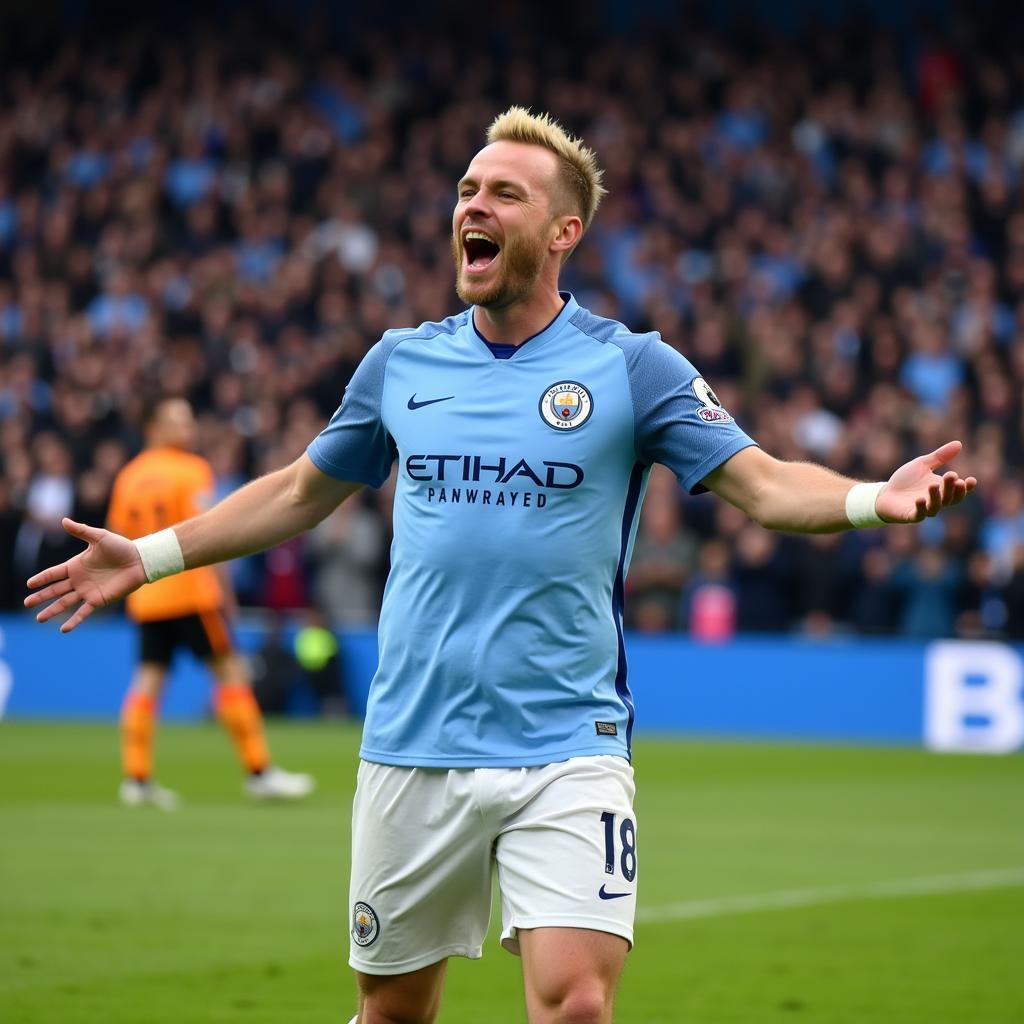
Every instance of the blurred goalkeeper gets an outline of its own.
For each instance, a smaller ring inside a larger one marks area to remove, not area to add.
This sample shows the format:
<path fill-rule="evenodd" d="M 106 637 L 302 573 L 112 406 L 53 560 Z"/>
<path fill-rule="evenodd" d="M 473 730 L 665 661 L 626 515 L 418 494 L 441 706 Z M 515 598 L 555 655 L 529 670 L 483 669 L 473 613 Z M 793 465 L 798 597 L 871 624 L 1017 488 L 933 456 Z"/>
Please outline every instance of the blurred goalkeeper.
<path fill-rule="evenodd" d="M 594 154 L 548 118 L 514 108 L 497 118 L 457 188 L 452 240 L 458 294 L 470 308 L 441 322 L 387 332 L 361 363 L 329 425 L 293 465 L 252 482 L 201 516 L 136 540 L 68 521 L 65 528 L 88 544 L 86 552 L 29 580 L 40 622 L 70 611 L 63 632 L 151 579 L 261 550 L 313 526 L 363 485 L 380 486 L 397 463 L 392 564 L 380 620 L 380 663 L 370 691 L 353 816 L 350 959 L 360 987 L 360 1024 L 433 1022 L 438 1014 L 448 956 L 480 957 L 490 912 L 492 872 L 497 872 L 502 906 L 501 944 L 520 956 L 530 1024 L 609 1024 L 617 981 L 632 941 L 640 856 L 630 751 L 634 712 L 621 633 L 624 580 L 648 472 L 655 461 L 669 466 L 688 491 L 712 490 L 767 527 L 805 533 L 919 521 L 963 500 L 976 481 L 938 470 L 961 450 L 954 441 L 899 468 L 887 482 L 859 483 L 815 465 L 780 462 L 761 450 L 737 425 L 695 368 L 655 334 L 640 335 L 591 313 L 558 288 L 559 271 L 594 216 L 604 190 Z"/>
<path fill-rule="evenodd" d="M 121 711 L 121 735 L 124 778 L 119 793 L 121 801 L 129 806 L 152 805 L 168 811 L 177 808 L 179 796 L 153 779 L 153 752 L 158 703 L 175 651 L 185 648 L 207 665 L 215 681 L 216 715 L 231 737 L 246 775 L 245 790 L 254 799 L 297 799 L 308 795 L 314 785 L 310 776 L 286 771 L 271 765 L 260 710 L 251 692 L 246 665 L 235 649 L 227 614 L 234 601 L 228 574 L 209 567 L 200 567 L 152 582 L 127 595 L 127 613 L 139 626 L 139 663 Z M 144 415 L 145 450 L 123 467 L 115 481 L 108 518 L 110 528 L 129 539 L 139 538 L 194 516 L 209 506 L 214 478 L 209 463 L 191 451 L 195 440 L 195 422 L 190 404 L 182 398 L 165 398 L 152 404 Z"/>

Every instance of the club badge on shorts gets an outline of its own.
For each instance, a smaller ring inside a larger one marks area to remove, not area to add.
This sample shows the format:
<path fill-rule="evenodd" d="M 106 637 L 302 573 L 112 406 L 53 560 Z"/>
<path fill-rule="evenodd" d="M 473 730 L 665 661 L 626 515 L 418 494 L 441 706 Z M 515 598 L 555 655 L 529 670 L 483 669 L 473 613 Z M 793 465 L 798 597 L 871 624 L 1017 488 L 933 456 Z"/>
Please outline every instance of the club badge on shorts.
<path fill-rule="evenodd" d="M 577 429 L 587 422 L 593 410 L 593 399 L 586 387 L 576 381 L 561 381 L 549 387 L 541 397 L 539 405 L 540 414 L 546 423 L 553 428 L 560 431 Z"/>
<path fill-rule="evenodd" d="M 358 946 L 365 947 L 370 946 L 377 939 L 380 929 L 378 917 L 373 909 L 369 904 L 362 902 L 355 902 L 353 909 L 353 919 L 351 932 L 353 940 Z"/>

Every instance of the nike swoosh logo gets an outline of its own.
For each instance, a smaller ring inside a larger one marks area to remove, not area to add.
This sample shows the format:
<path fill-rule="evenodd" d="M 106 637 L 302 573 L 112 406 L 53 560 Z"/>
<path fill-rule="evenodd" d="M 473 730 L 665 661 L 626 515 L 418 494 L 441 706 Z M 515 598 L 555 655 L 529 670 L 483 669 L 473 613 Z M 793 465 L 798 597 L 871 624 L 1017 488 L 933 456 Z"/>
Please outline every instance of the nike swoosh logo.
<path fill-rule="evenodd" d="M 634 894 L 630 892 L 625 892 L 611 893 L 606 891 L 606 890 L 603 884 L 599 891 L 599 897 L 603 900 L 609 900 L 630 896 Z"/>
<path fill-rule="evenodd" d="M 440 402 L 447 401 L 456 396 L 449 396 L 422 401 L 417 402 L 415 393 L 408 401 L 408 410 L 415 410 L 421 408 Z"/>

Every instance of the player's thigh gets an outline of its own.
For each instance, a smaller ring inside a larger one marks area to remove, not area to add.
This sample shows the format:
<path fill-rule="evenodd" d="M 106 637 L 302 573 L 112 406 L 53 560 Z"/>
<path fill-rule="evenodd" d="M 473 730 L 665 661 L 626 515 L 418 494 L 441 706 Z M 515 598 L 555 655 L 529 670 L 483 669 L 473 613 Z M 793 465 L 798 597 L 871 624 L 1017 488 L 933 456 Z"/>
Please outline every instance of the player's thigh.
<path fill-rule="evenodd" d="M 198 612 L 180 619 L 180 639 L 183 646 L 187 647 L 195 657 L 207 663 L 218 683 L 227 684 L 247 681 L 248 675 L 244 663 L 236 650 L 230 625 L 225 615 L 219 610 Z"/>
<path fill-rule="evenodd" d="M 356 972 L 360 995 L 360 1024 L 378 1024 L 378 1020 L 430 1024 L 436 1020 L 440 1007 L 447 961 L 443 960 L 413 972 L 397 975 L 375 975 Z"/>
<path fill-rule="evenodd" d="M 530 1024 L 545 1024 L 549 1021 L 569 1020 L 602 1024 L 611 1021 L 615 992 L 630 945 L 622 936 L 594 930 L 566 928 L 520 929 L 518 936 L 521 952 L 526 1003 Z"/>
<path fill-rule="evenodd" d="M 351 930 L 350 965 L 358 972 L 373 975 L 409 974 L 454 955 L 479 958 L 490 917 L 493 833 L 483 827 L 475 796 L 472 770 L 427 769 L 384 765 L 362 761 L 353 806 L 351 883 L 350 888 Z"/>
<path fill-rule="evenodd" d="M 537 790 L 517 813 L 507 821 L 497 840 L 496 850 L 503 918 L 502 944 L 513 953 L 519 952 L 518 933 L 522 929 L 575 928 L 610 933 L 632 944 L 638 877 L 637 828 L 633 807 L 634 789 L 632 768 L 623 758 L 604 755 L 574 759 L 540 769 L 536 778 Z"/>
<path fill-rule="evenodd" d="M 167 674 L 167 665 L 162 663 L 143 661 L 137 667 L 132 678 L 131 688 L 133 692 L 155 700 L 159 698 L 162 693 Z"/>

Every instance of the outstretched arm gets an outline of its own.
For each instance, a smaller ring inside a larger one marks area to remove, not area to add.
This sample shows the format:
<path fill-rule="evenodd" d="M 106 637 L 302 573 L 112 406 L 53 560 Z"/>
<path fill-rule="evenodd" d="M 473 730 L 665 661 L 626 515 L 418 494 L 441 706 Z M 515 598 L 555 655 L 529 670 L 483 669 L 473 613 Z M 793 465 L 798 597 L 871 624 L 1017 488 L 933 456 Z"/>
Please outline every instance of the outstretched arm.
<path fill-rule="evenodd" d="M 194 568 L 265 550 L 314 526 L 362 485 L 337 480 L 321 472 L 305 453 L 289 466 L 248 483 L 207 511 L 172 528 L 180 546 L 185 568 Z M 41 572 L 27 582 L 35 591 L 24 600 L 28 608 L 50 603 L 36 614 L 41 623 L 63 612 L 76 609 L 60 630 L 69 633 L 96 609 L 121 599 L 148 580 L 136 544 L 113 532 L 64 520 L 65 530 L 89 544 L 86 550 L 65 562 Z"/>
<path fill-rule="evenodd" d="M 791 532 L 816 533 L 836 532 L 852 527 L 846 511 L 847 494 L 858 482 L 841 476 L 824 467 L 808 463 L 790 463 L 777 460 L 756 447 L 749 447 L 734 455 L 705 478 L 704 485 L 745 512 L 764 527 Z M 935 471 L 955 457 L 963 447 L 959 441 L 951 441 L 932 452 L 914 459 L 897 469 L 877 494 L 873 511 L 886 523 L 916 523 L 962 501 L 977 486 L 975 477 L 962 478 L 953 470 L 939 476 Z"/>

